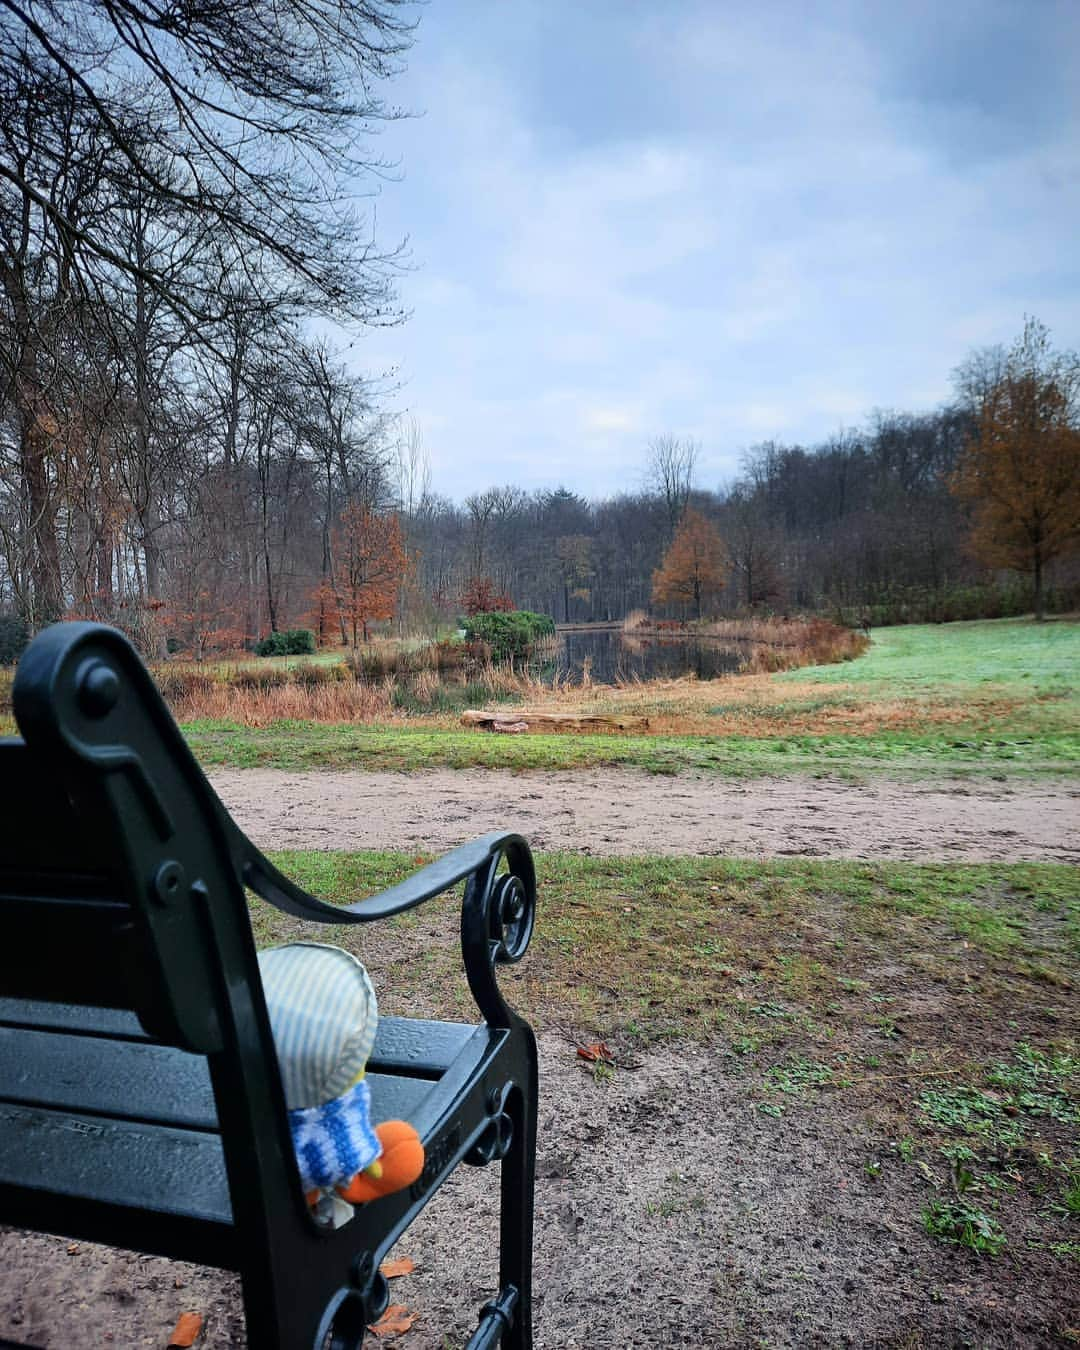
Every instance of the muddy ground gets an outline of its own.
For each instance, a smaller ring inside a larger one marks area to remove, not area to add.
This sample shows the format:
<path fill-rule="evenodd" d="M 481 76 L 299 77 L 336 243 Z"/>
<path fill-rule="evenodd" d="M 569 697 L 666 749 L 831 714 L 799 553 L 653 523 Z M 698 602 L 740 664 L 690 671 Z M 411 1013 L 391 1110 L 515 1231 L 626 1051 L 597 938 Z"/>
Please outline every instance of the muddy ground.
<path fill-rule="evenodd" d="M 515 829 L 537 849 L 566 849 L 600 855 L 660 854 L 752 857 L 791 856 L 929 861 L 1080 861 L 1080 790 L 1067 784 L 969 783 L 904 784 L 886 781 L 858 784 L 816 779 L 762 779 L 740 782 L 705 776 L 662 777 L 632 770 L 516 774 L 489 770 L 438 770 L 414 773 L 308 772 L 252 769 L 213 771 L 211 781 L 240 824 L 260 846 L 270 848 L 443 850 L 489 830 Z"/>
<path fill-rule="evenodd" d="M 1037 1347 L 1075 1344 L 1080 1331 L 1080 1284 L 1045 1253 L 1025 1251 L 1021 1232 L 1011 1234 L 1011 1253 L 994 1261 L 931 1241 L 918 1222 L 927 1188 L 913 1168 L 899 1166 L 880 1121 L 825 1099 L 773 1120 L 755 1109 L 736 1061 L 719 1049 L 683 1044 L 641 1054 L 610 1078 L 597 1082 L 564 1037 L 552 1032 L 541 1037 L 542 1091 L 536 1227 L 536 1343 L 540 1350 L 615 1350 L 620 1347 L 863 1347 Z M 52 1349 L 108 1345 L 164 1348 L 179 1312 L 195 1308 L 205 1316 L 203 1347 L 242 1347 L 245 1343 L 236 1282 L 214 1272 L 57 1239 L 0 1235 L 0 1334 Z M 392 1297 L 418 1316 L 411 1330 L 392 1342 L 406 1350 L 445 1350 L 465 1344 L 478 1308 L 495 1286 L 495 1170 L 464 1170 L 401 1243 L 418 1268 L 392 1284 Z"/>

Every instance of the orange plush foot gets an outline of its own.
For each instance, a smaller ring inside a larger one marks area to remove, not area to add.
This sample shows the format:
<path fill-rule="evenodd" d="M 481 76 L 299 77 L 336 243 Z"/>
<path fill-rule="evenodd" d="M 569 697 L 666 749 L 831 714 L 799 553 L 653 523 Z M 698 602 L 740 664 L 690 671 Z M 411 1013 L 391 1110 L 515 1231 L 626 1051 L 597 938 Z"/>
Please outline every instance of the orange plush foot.
<path fill-rule="evenodd" d="M 382 1146 L 382 1152 L 374 1167 L 378 1172 L 377 1176 L 366 1171 L 357 1174 L 346 1187 L 339 1189 L 339 1194 L 352 1204 L 364 1203 L 400 1190 L 412 1184 L 422 1173 L 424 1161 L 424 1149 L 414 1128 L 404 1121 L 389 1121 L 378 1125 L 375 1131 Z"/>

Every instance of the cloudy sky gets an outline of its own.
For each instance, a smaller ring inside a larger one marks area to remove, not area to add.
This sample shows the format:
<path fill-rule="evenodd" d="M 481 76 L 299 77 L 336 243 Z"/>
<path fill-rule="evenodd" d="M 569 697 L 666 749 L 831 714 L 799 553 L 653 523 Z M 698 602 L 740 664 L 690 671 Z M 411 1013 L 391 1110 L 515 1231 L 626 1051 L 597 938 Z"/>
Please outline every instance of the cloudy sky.
<path fill-rule="evenodd" d="M 1080 2 L 1069 0 L 444 0 L 425 5 L 408 70 L 391 95 L 421 115 L 383 130 L 380 151 L 401 158 L 401 181 L 385 184 L 376 206 L 382 241 L 408 236 L 413 268 L 400 283 L 408 324 L 357 339 L 350 356 L 363 371 L 398 370 L 397 405 L 420 424 L 436 490 L 457 497 L 492 484 L 569 487 L 591 497 L 638 486 L 649 438 L 666 432 L 700 441 L 702 487 L 730 478 L 745 448 L 765 438 L 812 441 L 857 424 L 874 408 L 930 409 L 948 395 L 950 371 L 973 346 L 1013 339 L 1027 311 L 1047 322 L 1058 345 L 1080 347 Z"/>

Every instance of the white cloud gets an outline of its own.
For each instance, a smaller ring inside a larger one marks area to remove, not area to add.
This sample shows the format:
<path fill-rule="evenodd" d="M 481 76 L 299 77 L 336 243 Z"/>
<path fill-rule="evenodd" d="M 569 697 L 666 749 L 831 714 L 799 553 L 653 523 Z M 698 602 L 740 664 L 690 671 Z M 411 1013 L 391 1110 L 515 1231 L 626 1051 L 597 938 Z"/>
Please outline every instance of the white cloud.
<path fill-rule="evenodd" d="M 625 408 L 596 408 L 586 410 L 582 419 L 584 430 L 591 432 L 633 432 L 641 430 L 641 420 L 639 411 Z"/>
<path fill-rule="evenodd" d="M 713 4 L 614 8 L 610 50 L 565 0 L 521 0 L 513 6 L 426 10 L 410 75 L 427 117 L 400 125 L 407 178 L 385 192 L 379 220 L 410 234 L 418 270 L 402 280 L 403 300 L 415 313 L 406 328 L 378 336 L 380 358 L 401 368 L 408 408 L 438 432 L 438 487 L 457 494 L 507 479 L 601 493 L 628 485 L 652 435 L 672 429 L 700 438 L 709 465 L 733 465 L 740 447 L 774 434 L 806 441 L 861 420 L 873 407 L 925 406 L 947 392 L 949 372 L 972 345 L 1011 339 L 1027 310 L 1045 318 L 1065 346 L 1080 341 L 1070 222 L 1080 216 L 1076 107 L 1025 143 L 999 144 L 987 115 L 919 96 L 899 81 L 894 36 L 848 3 Z M 571 49 L 590 66 L 592 86 L 568 85 L 562 63 Z M 985 137 L 985 154 L 963 156 L 953 144 L 959 134 Z M 554 30 L 566 34 L 563 50 L 542 45 Z M 920 61 L 932 65 L 935 27 Z"/>

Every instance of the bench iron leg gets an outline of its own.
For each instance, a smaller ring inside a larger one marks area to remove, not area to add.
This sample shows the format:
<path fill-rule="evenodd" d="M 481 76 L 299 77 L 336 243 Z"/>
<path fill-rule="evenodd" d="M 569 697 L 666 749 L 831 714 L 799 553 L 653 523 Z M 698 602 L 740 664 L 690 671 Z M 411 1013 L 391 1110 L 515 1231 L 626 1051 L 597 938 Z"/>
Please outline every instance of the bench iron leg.
<path fill-rule="evenodd" d="M 535 1157 L 537 1102 L 536 1063 L 534 1057 L 525 1083 L 511 1092 L 504 1108 L 512 1120 L 513 1132 L 510 1147 L 501 1165 L 500 1266 L 500 1296 L 495 1302 L 496 1308 L 513 1288 L 517 1296 L 512 1305 L 512 1326 L 504 1329 L 501 1344 L 504 1350 L 532 1350 L 531 1312 Z"/>
<path fill-rule="evenodd" d="M 513 1330 L 515 1308 L 518 1301 L 518 1291 L 513 1285 L 502 1289 L 498 1298 L 485 1305 L 481 1312 L 479 1326 L 467 1344 L 466 1350 L 498 1350 L 504 1336 Z"/>

